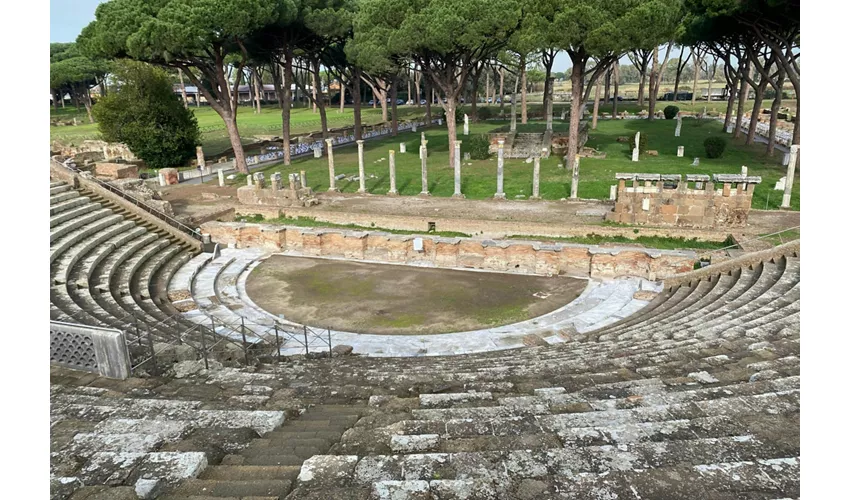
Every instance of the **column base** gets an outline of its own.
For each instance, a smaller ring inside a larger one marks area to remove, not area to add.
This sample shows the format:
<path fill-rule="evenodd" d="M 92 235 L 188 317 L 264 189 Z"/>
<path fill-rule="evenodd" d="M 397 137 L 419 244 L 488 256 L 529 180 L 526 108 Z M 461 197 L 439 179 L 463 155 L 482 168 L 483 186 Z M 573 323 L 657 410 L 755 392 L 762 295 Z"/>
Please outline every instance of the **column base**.
<path fill-rule="evenodd" d="M 327 190 L 329 192 L 340 192 L 339 188 L 333 187 L 332 187 Z"/>
<path fill-rule="evenodd" d="M 423 191 L 419 193 L 419 196 L 428 197 L 432 196 L 431 195 L 428 191 Z"/>
<path fill-rule="evenodd" d="M 360 188 L 362 189 L 358 189 L 357 193 L 364 194 L 368 193 L 367 192 L 365 188 Z"/>
<path fill-rule="evenodd" d="M 527 199 L 531 200 L 541 200 L 541 197 L 539 196 L 532 196 Z"/>
<path fill-rule="evenodd" d="M 398 196 L 398 192 L 392 190 L 387 192 L 387 196 Z"/>
<path fill-rule="evenodd" d="M 459 199 L 465 199 L 466 197 L 464 194 L 460 193 L 456 193 L 452 195 L 452 198 Z"/>
<path fill-rule="evenodd" d="M 493 198 L 496 199 L 502 200 L 506 199 L 506 195 L 503 193 L 496 193 Z"/>

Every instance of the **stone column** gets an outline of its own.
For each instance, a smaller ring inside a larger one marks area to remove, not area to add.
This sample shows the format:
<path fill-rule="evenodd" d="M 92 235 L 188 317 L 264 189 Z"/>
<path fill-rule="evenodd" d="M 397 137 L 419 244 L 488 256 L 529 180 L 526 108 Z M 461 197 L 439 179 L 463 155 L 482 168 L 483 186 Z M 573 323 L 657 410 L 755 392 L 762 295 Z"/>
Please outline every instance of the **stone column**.
<path fill-rule="evenodd" d="M 577 153 L 574 160 L 574 165 L 572 174 L 571 191 L 571 199 L 578 199 L 579 168 L 580 164 L 579 160 L 580 158 Z"/>
<path fill-rule="evenodd" d="M 322 154 L 321 147 L 318 145 L 317 145 L 313 147 L 313 150 L 314 158 L 321 158 Z"/>
<path fill-rule="evenodd" d="M 399 152 L 403 154 L 406 153 L 406 143 L 402 142 L 399 145 Z"/>
<path fill-rule="evenodd" d="M 497 191 L 494 196 L 494 199 L 505 199 L 506 197 L 503 188 L 504 181 L 503 177 L 504 171 L 504 140 L 500 139 L 498 142 L 497 174 Z M 514 116 L 514 124 L 515 122 L 515 114 Z"/>
<path fill-rule="evenodd" d="M 421 196 L 431 196 L 428 190 L 427 169 L 427 140 L 422 140 L 423 143 L 420 148 L 421 166 L 421 172 L 422 190 L 420 193 Z"/>
<path fill-rule="evenodd" d="M 359 180 L 359 186 L 358 193 L 366 193 L 365 178 L 365 167 L 364 144 L 364 140 L 357 140 L 358 154 Z"/>
<path fill-rule="evenodd" d="M 781 208 L 790 208 L 790 204 L 796 167 L 800 146 L 798 145 L 791 145 L 790 150 L 790 156 L 787 169 L 786 177 L 785 188 L 782 200 Z"/>
<path fill-rule="evenodd" d="M 224 169 L 219 169 L 218 172 L 218 179 L 219 185 L 220 187 L 224 187 L 225 183 Z"/>
<path fill-rule="evenodd" d="M 616 185 L 611 185 L 609 189 L 609 200 L 614 201 L 615 201 L 617 196 L 618 186 Z"/>
<path fill-rule="evenodd" d="M 553 96 L 554 78 L 550 77 L 549 79 L 548 92 L 548 96 L 547 106 L 544 111 L 546 115 L 546 131 L 553 131 Z"/>
<path fill-rule="evenodd" d="M 289 189 L 293 191 L 297 191 L 296 176 L 296 174 L 292 173 L 291 172 L 288 176 L 289 185 Z"/>
<path fill-rule="evenodd" d="M 539 192 L 540 170 L 540 163 L 541 157 L 536 155 L 533 160 L 533 173 L 532 196 L 529 198 L 535 200 L 540 200 Z M 548 151 L 544 148 L 542 151 L 542 156 L 545 156 Z"/>
<path fill-rule="evenodd" d="M 271 189 L 274 191 L 279 191 L 281 187 L 281 177 L 282 177 L 280 172 L 276 172 L 271 175 Z"/>
<path fill-rule="evenodd" d="M 253 174 L 255 182 L 256 189 L 264 189 L 265 187 L 264 179 L 264 175 L 262 172 L 258 172 L 254 174 Z"/>
<path fill-rule="evenodd" d="M 300 179 L 301 187 L 304 188 L 308 187 L 306 177 L 306 171 L 302 170 L 300 172 Z"/>
<path fill-rule="evenodd" d="M 202 170 L 206 168 L 205 157 L 202 146 L 197 146 L 196 149 L 196 155 L 198 168 Z"/>
<path fill-rule="evenodd" d="M 454 146 L 455 153 L 454 176 L 454 189 L 453 198 L 466 198 L 461 192 L 461 148 L 462 140 L 456 140 Z"/>
<path fill-rule="evenodd" d="M 339 190 L 335 185 L 336 178 L 335 177 L 335 170 L 333 152 L 333 139 L 325 139 L 327 146 L 328 161 L 329 175 L 329 184 L 330 186 L 328 190 L 330 192 L 338 192 Z"/>
<path fill-rule="evenodd" d="M 158 178 L 160 187 L 163 187 L 167 185 L 167 182 L 163 173 L 159 172 L 158 174 Z"/>
<path fill-rule="evenodd" d="M 467 114 L 464 114 L 464 118 L 463 133 L 464 137 L 469 135 L 469 118 Z"/>
<path fill-rule="evenodd" d="M 676 120 L 677 118 L 677 123 L 674 136 L 676 137 L 680 137 L 681 127 L 682 124 L 681 117 L 680 113 L 677 113 Z"/>
<path fill-rule="evenodd" d="M 684 155 L 684 146 L 678 146 L 677 153 L 677 157 L 683 157 Z"/>
<path fill-rule="evenodd" d="M 387 194 L 390 195 L 398 195 L 396 184 L 395 150 L 389 150 L 389 166 L 390 184 L 390 188 Z"/>
<path fill-rule="evenodd" d="M 516 132 L 516 95 L 514 92 L 511 96 L 511 119 L 510 132 Z"/>
<path fill-rule="evenodd" d="M 249 173 L 247 175 L 247 184 L 248 186 L 252 186 L 254 185 L 253 180 L 253 175 Z"/>

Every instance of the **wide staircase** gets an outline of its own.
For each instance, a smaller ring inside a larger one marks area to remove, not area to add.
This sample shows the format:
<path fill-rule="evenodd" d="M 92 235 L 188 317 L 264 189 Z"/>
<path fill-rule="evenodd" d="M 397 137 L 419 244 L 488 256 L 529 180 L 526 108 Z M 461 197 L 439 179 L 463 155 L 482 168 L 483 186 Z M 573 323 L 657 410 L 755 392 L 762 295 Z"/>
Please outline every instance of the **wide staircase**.
<path fill-rule="evenodd" d="M 615 322 L 568 335 L 558 344 L 476 354 L 411 358 L 333 357 L 294 356 L 238 368 L 213 366 L 186 374 L 114 380 L 52 367 L 51 382 L 51 487 L 53 499 L 95 500 L 144 497 L 176 500 L 229 499 L 444 499 L 655 498 L 774 499 L 799 497 L 800 246 L 792 243 L 755 257 L 736 259 L 672 279 L 646 307 Z M 133 330 L 121 311 L 156 313 L 141 306 L 148 295 L 153 306 L 170 291 L 175 304 L 180 305 L 179 283 L 205 291 L 196 297 L 239 297 L 240 278 L 250 262 L 200 256 L 179 248 L 159 266 L 147 263 L 160 252 L 138 253 L 163 236 L 114 210 L 103 212 L 105 202 L 52 184 L 51 277 L 56 296 L 68 300 L 51 303 L 57 317 L 84 311 L 93 323 Z M 154 236 L 149 242 L 110 249 L 89 240 L 128 221 Z M 174 260 L 211 259 L 210 275 L 163 271 Z M 217 309 L 217 299 L 199 306 L 223 317 L 241 309 Z M 62 210 L 52 210 L 77 198 L 90 198 Z M 88 221 L 65 229 L 65 223 L 79 219 Z M 182 319 L 193 328 L 205 320 Z M 66 209 L 82 212 L 57 219 Z"/>

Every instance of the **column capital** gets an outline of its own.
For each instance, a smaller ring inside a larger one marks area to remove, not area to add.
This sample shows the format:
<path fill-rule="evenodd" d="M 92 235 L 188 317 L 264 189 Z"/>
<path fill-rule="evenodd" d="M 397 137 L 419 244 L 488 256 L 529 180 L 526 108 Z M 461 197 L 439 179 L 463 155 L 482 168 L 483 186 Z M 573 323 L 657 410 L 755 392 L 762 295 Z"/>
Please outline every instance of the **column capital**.
<path fill-rule="evenodd" d="M 328 138 L 326 139 L 323 140 L 329 145 L 332 145 L 333 143 L 333 139 L 331 138 Z"/>
<path fill-rule="evenodd" d="M 392 155 L 396 154 L 395 153 L 395 150 L 389 150 L 389 154 Z"/>
<path fill-rule="evenodd" d="M 360 145 L 364 144 L 365 141 L 361 139 L 362 140 L 356 140 L 356 142 L 359 146 Z"/>

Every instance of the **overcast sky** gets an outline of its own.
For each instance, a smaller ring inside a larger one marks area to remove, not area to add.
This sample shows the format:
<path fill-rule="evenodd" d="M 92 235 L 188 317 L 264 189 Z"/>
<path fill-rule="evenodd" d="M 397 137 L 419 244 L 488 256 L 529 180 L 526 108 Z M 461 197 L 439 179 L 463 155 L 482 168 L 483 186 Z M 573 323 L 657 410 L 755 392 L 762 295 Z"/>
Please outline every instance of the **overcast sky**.
<path fill-rule="evenodd" d="M 102 3 L 101 0 L 51 0 L 50 7 L 50 42 L 72 42 L 86 25 L 94 19 L 94 12 L 98 4 Z M 562 52 L 556 56 L 553 71 L 564 71 L 571 66 L 569 57 L 566 53 Z M 630 64 L 626 57 L 621 59 L 621 64 Z M 674 51 L 671 57 L 675 57 L 679 51 Z"/>

